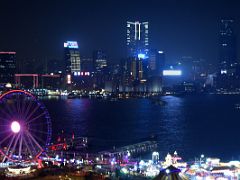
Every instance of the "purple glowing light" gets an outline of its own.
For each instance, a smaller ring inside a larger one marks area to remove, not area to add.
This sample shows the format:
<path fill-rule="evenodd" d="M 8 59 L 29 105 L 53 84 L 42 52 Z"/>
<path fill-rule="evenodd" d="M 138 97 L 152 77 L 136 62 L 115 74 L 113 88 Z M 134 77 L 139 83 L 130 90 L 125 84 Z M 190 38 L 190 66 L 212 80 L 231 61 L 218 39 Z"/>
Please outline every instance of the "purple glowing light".
<path fill-rule="evenodd" d="M 14 133 L 18 133 L 20 131 L 21 127 L 19 123 L 20 122 L 14 121 L 11 123 L 11 129 Z"/>

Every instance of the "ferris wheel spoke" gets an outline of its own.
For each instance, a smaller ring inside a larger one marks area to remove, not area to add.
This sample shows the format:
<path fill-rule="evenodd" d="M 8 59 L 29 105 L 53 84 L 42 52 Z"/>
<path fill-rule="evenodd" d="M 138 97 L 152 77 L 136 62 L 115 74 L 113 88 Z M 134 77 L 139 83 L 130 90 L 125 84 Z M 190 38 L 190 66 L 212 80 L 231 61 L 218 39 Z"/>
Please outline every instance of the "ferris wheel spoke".
<path fill-rule="evenodd" d="M 22 153 L 22 145 L 23 137 L 21 136 L 23 136 L 21 132 L 20 138 L 19 149 L 18 155 L 18 159 L 19 161 Z"/>
<path fill-rule="evenodd" d="M 10 107 L 10 106 L 7 105 L 7 107 L 6 105 L 8 113 L 11 113 L 9 114 L 12 118 L 13 116 L 14 115 L 18 112 L 14 112 Z"/>
<path fill-rule="evenodd" d="M 23 141 L 26 147 L 29 152 L 29 154 L 33 157 L 32 151 L 31 150 L 29 146 L 26 141 L 25 137 L 23 135 Z"/>
<path fill-rule="evenodd" d="M 15 140 L 13 148 L 12 147 L 11 151 L 9 158 L 10 156 L 11 158 L 14 153 L 16 149 L 16 145 L 18 144 L 20 136 L 21 133 L 20 132 Z"/>
<path fill-rule="evenodd" d="M 15 138 L 16 134 L 14 134 L 9 144 L 8 143 L 8 148 L 6 153 L 5 154 L 4 158 L 3 158 L 2 162 L 5 162 L 6 158 L 8 155 L 10 149 Z"/>
<path fill-rule="evenodd" d="M 7 116 L 8 119 L 12 119 L 12 116 L 5 111 L 2 109 L 4 109 L 6 108 L 1 109 L 3 108 L 0 108 L 0 110 L 1 114 L 5 114 L 3 115 Z"/>
<path fill-rule="evenodd" d="M 1 131 L 0 134 L 2 134 L 9 133 L 9 129 L 7 128 L 4 129 L 6 130 Z"/>
<path fill-rule="evenodd" d="M 17 103 L 13 103 L 12 108 L 11 108 L 13 112 L 14 112 L 18 114 L 18 115 L 19 117 L 19 113 L 18 113 L 17 112 L 16 105 L 15 104 Z"/>
<path fill-rule="evenodd" d="M 23 100 L 20 110 L 22 116 L 24 116 L 24 111 L 26 108 L 26 100 Z"/>
<path fill-rule="evenodd" d="M 36 145 L 38 146 L 41 151 L 43 151 L 43 149 L 42 148 L 32 135 L 27 131 L 26 132 Z"/>
<path fill-rule="evenodd" d="M 19 92 L 17 95 L 17 111 L 20 115 L 20 103 Z"/>
<path fill-rule="evenodd" d="M 43 144 L 45 145 L 47 143 L 43 141 L 45 140 L 43 140 L 39 137 L 33 134 L 32 135 L 32 136 Z"/>
<path fill-rule="evenodd" d="M 17 105 L 18 101 L 17 96 L 19 95 L 16 95 L 16 97 L 13 102 L 11 106 L 12 108 L 11 107 L 12 111 L 13 111 L 17 114 L 19 115 L 19 113 L 17 109 Z"/>
<path fill-rule="evenodd" d="M 0 127 L 9 127 L 9 125 L 5 125 L 7 124 L 3 125 L 0 125 Z M 7 120 L 0 117 L 1 122 L 2 121 L 3 121 Z"/>
<path fill-rule="evenodd" d="M 6 141 L 6 140 L 12 136 L 11 132 L 9 135 L 4 138 L 4 139 L 0 141 L 0 145 Z"/>
<path fill-rule="evenodd" d="M 2 121 L 6 121 L 7 119 L 8 118 L 0 117 L 1 122 Z M 0 125 L 0 126 L 4 126 L 5 125 Z"/>
<path fill-rule="evenodd" d="M 43 131 L 30 128 L 29 129 L 29 130 L 37 133 L 48 134 L 48 133 Z"/>
<path fill-rule="evenodd" d="M 39 107 L 40 106 L 36 106 L 32 112 L 30 113 L 31 114 L 26 117 L 26 121 L 28 121 L 36 111 Z"/>
<path fill-rule="evenodd" d="M 7 156 L 9 151 L 10 150 L 14 140 L 16 136 L 14 133 L 13 137 L 12 137 L 10 142 L 9 143 L 7 147 L 8 147 L 6 154 Z"/>
<path fill-rule="evenodd" d="M 8 114 L 10 119 L 11 119 L 13 115 L 18 114 L 15 108 L 15 104 L 14 99 L 12 103 L 11 102 L 9 106 L 7 105 L 8 106 L 4 106 L 4 108 L 3 108 L 7 114 Z M 5 108 L 6 107 L 8 108 Z"/>
<path fill-rule="evenodd" d="M 30 123 L 44 115 L 45 115 L 45 112 L 42 113 L 35 117 L 28 120 L 27 123 Z"/>
<path fill-rule="evenodd" d="M 27 133 L 28 141 L 29 141 L 31 146 L 33 150 L 32 153 L 33 151 L 35 155 L 36 155 L 38 151 L 37 150 L 36 148 L 38 147 L 34 146 L 32 140 L 28 134 Z"/>
<path fill-rule="evenodd" d="M 30 102 L 27 106 L 26 110 L 24 111 L 23 112 L 23 116 L 26 118 L 28 114 L 30 109 L 31 109 L 32 105 L 32 101 L 30 101 Z"/>
<path fill-rule="evenodd" d="M 38 147 L 42 150 L 44 150 L 42 148 L 36 140 L 31 134 L 31 132 L 30 134 L 27 130 L 27 133 L 29 136 Z"/>
<path fill-rule="evenodd" d="M 39 126 L 40 125 L 41 126 L 49 123 L 47 122 L 49 121 L 45 121 L 37 123 L 33 123 L 32 122 L 31 127 L 35 126 Z"/>

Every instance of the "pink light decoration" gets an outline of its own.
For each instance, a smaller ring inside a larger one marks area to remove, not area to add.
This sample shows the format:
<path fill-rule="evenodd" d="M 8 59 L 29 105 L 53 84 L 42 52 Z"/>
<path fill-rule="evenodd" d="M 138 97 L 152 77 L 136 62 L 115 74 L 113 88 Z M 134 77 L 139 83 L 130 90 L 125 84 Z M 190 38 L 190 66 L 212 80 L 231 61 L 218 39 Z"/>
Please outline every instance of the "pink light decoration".
<path fill-rule="evenodd" d="M 11 123 L 11 129 L 14 133 L 18 133 L 20 131 L 21 127 L 19 123 L 20 122 L 14 121 Z"/>
<path fill-rule="evenodd" d="M 0 52 L 0 54 L 16 54 L 16 52 Z"/>

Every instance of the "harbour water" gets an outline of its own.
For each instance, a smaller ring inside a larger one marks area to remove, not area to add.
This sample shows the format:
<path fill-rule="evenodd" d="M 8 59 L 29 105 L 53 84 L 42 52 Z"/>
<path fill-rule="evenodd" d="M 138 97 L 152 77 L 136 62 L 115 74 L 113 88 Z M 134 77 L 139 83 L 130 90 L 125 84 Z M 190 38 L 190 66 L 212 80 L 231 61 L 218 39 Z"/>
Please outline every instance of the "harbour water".
<path fill-rule="evenodd" d="M 190 160 L 200 156 L 201 154 L 205 154 L 205 156 L 218 157 L 224 160 L 240 159 L 240 110 L 235 108 L 235 104 L 240 103 L 240 96 L 234 95 L 195 95 L 193 96 L 185 96 L 181 97 L 167 96 L 161 97 L 161 100 L 165 101 L 164 105 L 159 105 L 154 103 L 149 99 L 127 99 L 115 101 L 111 101 L 94 99 L 83 99 L 47 98 L 42 100 L 49 112 L 52 120 L 53 132 L 53 138 L 56 138 L 59 133 L 64 130 L 65 134 L 71 135 L 74 131 L 75 136 L 88 136 L 92 147 L 97 151 L 105 150 L 113 147 L 117 147 L 138 142 L 145 138 L 157 134 L 158 150 L 162 158 L 169 152 L 177 151 L 185 160 Z"/>

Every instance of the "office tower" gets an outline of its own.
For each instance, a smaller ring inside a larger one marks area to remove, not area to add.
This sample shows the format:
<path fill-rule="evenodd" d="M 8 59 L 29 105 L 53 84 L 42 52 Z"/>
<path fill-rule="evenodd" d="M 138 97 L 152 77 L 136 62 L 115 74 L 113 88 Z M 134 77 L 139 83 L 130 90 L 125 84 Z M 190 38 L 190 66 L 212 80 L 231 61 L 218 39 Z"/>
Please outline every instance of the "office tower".
<path fill-rule="evenodd" d="M 0 83 L 14 83 L 14 78 L 16 71 L 16 52 L 0 52 Z"/>
<path fill-rule="evenodd" d="M 158 77 L 162 75 L 162 73 L 165 63 L 165 55 L 163 51 L 152 50 L 149 52 L 148 65 L 148 69 L 150 78 L 152 76 L 158 76 Z"/>
<path fill-rule="evenodd" d="M 101 50 L 97 50 L 93 52 L 93 61 L 95 72 L 99 72 L 106 68 L 107 66 L 107 56 L 105 52 Z"/>
<path fill-rule="evenodd" d="M 130 59 L 131 71 L 131 75 L 134 81 L 135 80 L 141 80 L 143 77 L 143 63 L 142 59 L 134 58 L 130 58 L 129 61 Z"/>
<path fill-rule="evenodd" d="M 236 37 L 233 30 L 234 22 L 233 20 L 222 20 L 220 21 L 220 25 L 219 44 L 219 55 L 220 67 L 222 71 L 226 70 L 231 66 L 233 66 L 236 62 Z"/>
<path fill-rule="evenodd" d="M 65 68 L 66 74 L 80 73 L 81 70 L 80 65 L 80 54 L 78 44 L 76 41 L 66 41 L 68 42 L 64 42 L 64 46 L 65 60 Z"/>
<path fill-rule="evenodd" d="M 130 22 L 128 20 L 127 25 L 127 56 L 130 57 L 138 57 L 138 54 L 141 54 L 147 57 L 148 56 L 149 46 L 149 36 L 148 38 L 149 30 L 149 23 L 147 22 L 138 22 L 140 21 Z"/>

